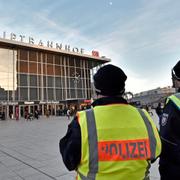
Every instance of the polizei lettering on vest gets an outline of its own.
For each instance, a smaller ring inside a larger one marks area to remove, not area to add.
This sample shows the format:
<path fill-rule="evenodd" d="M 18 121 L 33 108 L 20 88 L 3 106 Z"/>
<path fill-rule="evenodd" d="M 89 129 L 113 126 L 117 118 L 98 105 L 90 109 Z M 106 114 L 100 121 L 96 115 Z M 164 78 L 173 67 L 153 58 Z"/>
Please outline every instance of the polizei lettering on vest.
<path fill-rule="evenodd" d="M 99 161 L 120 161 L 133 160 L 142 159 L 140 160 L 149 159 L 150 157 L 150 151 L 149 140 L 147 139 L 140 139 L 136 140 L 117 141 L 108 141 L 98 142 L 98 153 Z"/>

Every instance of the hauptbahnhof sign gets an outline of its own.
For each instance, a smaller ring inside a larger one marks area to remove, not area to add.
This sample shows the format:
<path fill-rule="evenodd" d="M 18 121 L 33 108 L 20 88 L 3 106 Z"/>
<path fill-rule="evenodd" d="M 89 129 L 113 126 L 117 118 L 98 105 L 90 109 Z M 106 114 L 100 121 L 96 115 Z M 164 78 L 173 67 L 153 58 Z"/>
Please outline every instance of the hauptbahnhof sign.
<path fill-rule="evenodd" d="M 66 44 L 59 43 L 55 42 L 55 43 L 52 41 L 48 41 L 50 40 L 46 41 L 40 40 L 37 41 L 36 42 L 34 38 L 30 36 L 26 36 L 21 34 L 18 35 L 12 32 L 8 34 L 7 34 L 5 30 L 0 37 L 1 38 L 8 39 L 13 41 L 17 41 L 25 43 L 28 43 L 32 45 L 37 45 L 41 47 L 55 48 L 55 49 L 59 50 L 63 50 L 76 53 L 84 54 L 84 50 L 83 48 L 71 47 L 70 45 Z"/>

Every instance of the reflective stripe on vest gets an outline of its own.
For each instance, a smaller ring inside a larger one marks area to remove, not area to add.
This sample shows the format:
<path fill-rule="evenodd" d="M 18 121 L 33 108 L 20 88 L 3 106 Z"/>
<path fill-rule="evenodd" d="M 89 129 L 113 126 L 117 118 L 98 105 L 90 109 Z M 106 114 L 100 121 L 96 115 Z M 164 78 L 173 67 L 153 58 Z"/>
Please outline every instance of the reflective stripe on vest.
<path fill-rule="evenodd" d="M 96 125 L 95 121 L 94 112 L 92 109 L 88 109 L 87 111 L 86 109 L 87 126 L 88 130 L 88 134 L 89 152 L 89 171 L 87 177 L 83 176 L 80 172 L 78 172 L 82 180 L 95 180 L 96 173 L 98 172 L 98 150 L 97 133 Z"/>
<path fill-rule="evenodd" d="M 168 100 L 172 100 L 174 103 L 178 108 L 179 110 L 180 108 L 180 93 L 176 93 L 178 94 L 172 95 L 169 97 L 168 98 L 166 102 L 166 104 L 170 101 Z"/>
<path fill-rule="evenodd" d="M 105 148 L 101 146 L 101 142 L 98 143 L 97 138 L 97 132 L 95 118 L 93 109 L 88 109 L 90 110 L 86 110 L 87 123 L 89 150 L 89 171 L 87 177 L 83 176 L 78 170 L 79 176 L 80 176 L 82 180 L 95 180 L 96 174 L 98 171 L 98 160 L 104 160 L 100 158 L 102 157 L 100 153 L 98 158 L 98 149 L 101 148 L 106 152 L 111 152 L 105 157 L 104 157 L 106 161 L 109 160 L 113 160 L 111 155 L 110 159 L 109 157 L 107 156 L 115 151 L 120 154 L 123 156 L 117 160 L 124 160 L 147 159 L 155 159 L 156 155 L 156 144 L 157 144 L 155 136 L 153 132 L 153 129 L 151 124 L 145 114 L 141 109 L 137 109 L 144 121 L 144 123 L 147 129 L 149 140 L 148 142 L 146 139 L 134 140 L 122 141 L 124 140 L 118 141 L 111 141 L 111 145 L 109 141 L 108 141 Z M 124 156 L 123 152 L 124 147 L 126 152 L 126 157 L 123 157 Z M 149 151 L 147 147 L 151 147 Z M 138 152 L 140 154 L 137 154 L 137 150 Z M 117 155 L 116 154 L 116 159 L 117 159 Z M 131 152 L 127 152 L 131 150 Z"/>
<path fill-rule="evenodd" d="M 148 119 L 143 110 L 139 109 L 138 110 L 140 114 L 143 119 L 146 126 L 149 138 L 150 143 L 151 159 L 152 160 L 156 158 L 156 146 L 157 144 L 155 136 L 153 130 L 152 126 Z"/>

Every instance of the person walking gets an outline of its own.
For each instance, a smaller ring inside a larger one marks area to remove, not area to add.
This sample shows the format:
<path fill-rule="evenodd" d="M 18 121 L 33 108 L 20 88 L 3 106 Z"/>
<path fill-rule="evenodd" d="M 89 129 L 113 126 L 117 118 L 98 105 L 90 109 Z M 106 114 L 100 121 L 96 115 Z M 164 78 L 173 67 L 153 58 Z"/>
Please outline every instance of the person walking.
<path fill-rule="evenodd" d="M 147 111 L 139 109 L 128 104 L 126 100 L 122 96 L 125 90 L 125 82 L 127 77 L 123 71 L 119 67 L 109 64 L 100 68 L 94 76 L 94 83 L 97 99 L 92 104 L 93 108 L 78 112 L 76 116 L 69 125 L 67 133 L 60 141 L 59 146 L 63 161 L 68 170 L 73 170 L 77 171 L 77 180 L 84 180 L 136 180 L 149 179 L 149 170 L 151 162 L 154 162 L 161 152 L 161 141 L 156 127 L 153 121 L 147 112 Z"/>
<path fill-rule="evenodd" d="M 176 88 L 176 94 L 172 95 L 167 98 L 166 102 L 161 119 L 160 124 L 160 134 L 162 141 L 162 153 L 160 157 L 159 166 L 159 171 L 161 176 L 161 180 L 179 180 L 180 178 L 180 92 L 180 61 L 178 61 L 176 65 L 173 67 L 172 72 L 172 77 L 173 87 Z"/>
<path fill-rule="evenodd" d="M 37 109 L 36 109 L 34 113 L 34 117 L 37 119 L 39 119 L 39 113 Z"/>
<path fill-rule="evenodd" d="M 70 120 L 71 110 L 69 109 L 67 109 L 67 114 L 66 112 L 68 120 Z"/>

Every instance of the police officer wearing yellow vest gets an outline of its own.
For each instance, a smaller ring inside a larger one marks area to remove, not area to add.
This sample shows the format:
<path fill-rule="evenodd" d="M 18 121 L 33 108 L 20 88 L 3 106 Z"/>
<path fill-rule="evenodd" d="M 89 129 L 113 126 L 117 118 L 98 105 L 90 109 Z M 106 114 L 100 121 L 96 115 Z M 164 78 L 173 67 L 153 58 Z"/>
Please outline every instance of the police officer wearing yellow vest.
<path fill-rule="evenodd" d="M 160 123 L 160 133 L 162 141 L 162 153 L 160 157 L 160 160 L 159 165 L 160 163 L 159 169 L 161 177 L 161 180 L 180 180 L 180 92 L 180 61 L 178 61 L 178 63 L 173 67 L 172 71 L 172 75 L 173 87 L 177 89 L 177 93 L 167 98 L 166 103 Z"/>
<path fill-rule="evenodd" d="M 155 160 L 159 155 L 161 151 L 161 144 L 157 129 L 151 118 L 147 112 L 129 105 L 126 100 L 122 98 L 122 96 L 125 90 L 125 82 L 127 77 L 121 69 L 113 65 L 106 65 L 101 67 L 94 76 L 94 84 L 98 99 L 92 103 L 93 108 L 83 111 L 78 112 L 74 120 L 69 124 L 67 133 L 60 141 L 60 150 L 64 163 L 69 170 L 77 170 L 77 180 L 138 180 L 149 179 L 149 170 L 151 162 Z"/>

